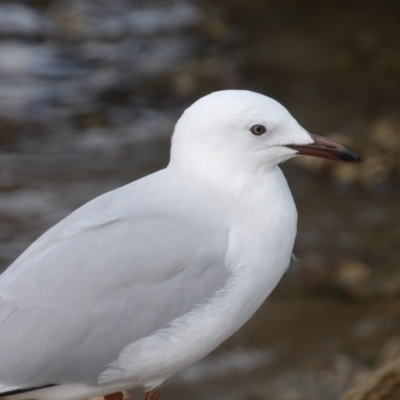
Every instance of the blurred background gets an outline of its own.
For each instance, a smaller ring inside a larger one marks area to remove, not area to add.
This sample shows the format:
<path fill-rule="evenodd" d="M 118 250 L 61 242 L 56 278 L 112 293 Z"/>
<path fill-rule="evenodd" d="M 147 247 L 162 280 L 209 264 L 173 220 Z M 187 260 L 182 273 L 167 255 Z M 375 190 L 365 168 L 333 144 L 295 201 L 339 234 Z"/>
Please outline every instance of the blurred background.
<path fill-rule="evenodd" d="M 0 10 L 0 269 L 6 268 L 38 235 L 89 199 L 166 166 L 169 156 L 169 142 L 175 121 L 189 104 L 204 94 L 220 89 L 243 88 L 267 94 L 284 104 L 305 128 L 314 133 L 339 139 L 356 149 L 364 160 L 362 165 L 339 164 L 305 157 L 292 160 L 283 166 L 299 210 L 299 232 L 294 252 L 297 258 L 275 292 L 248 324 L 209 357 L 170 380 L 164 387 L 164 399 L 295 400 L 335 400 L 370 372 L 400 355 L 400 42 L 400 2 L 364 0 L 176 0 L 154 1 L 116 0 L 56 0 L 2 1 Z"/>

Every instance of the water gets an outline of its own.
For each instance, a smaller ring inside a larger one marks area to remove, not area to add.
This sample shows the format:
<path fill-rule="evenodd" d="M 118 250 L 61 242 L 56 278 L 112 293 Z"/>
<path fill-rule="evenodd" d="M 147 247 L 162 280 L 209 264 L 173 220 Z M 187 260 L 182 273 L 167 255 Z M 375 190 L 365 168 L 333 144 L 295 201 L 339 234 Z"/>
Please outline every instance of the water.
<path fill-rule="evenodd" d="M 399 188 L 400 123 L 396 111 L 400 105 L 398 7 L 393 1 L 378 6 L 371 2 L 361 8 L 355 0 L 339 7 L 333 0 L 304 5 L 294 1 L 275 2 L 199 1 L 89 1 L 45 0 L 32 2 L 0 2 L 0 268 L 5 268 L 40 234 L 87 200 L 165 166 L 168 162 L 169 140 L 175 121 L 186 106 L 203 94 L 223 88 L 248 88 L 269 94 L 284 103 L 302 124 L 314 133 L 339 137 L 360 151 L 365 163 L 356 167 L 314 161 L 291 162 L 283 166 L 299 209 L 299 233 L 294 252 L 300 262 L 294 263 L 274 294 L 245 327 L 207 359 L 172 379 L 165 389 L 165 399 L 334 399 L 377 364 L 385 345 L 396 339 L 400 326 L 400 279 L 398 271 L 400 233 Z"/>

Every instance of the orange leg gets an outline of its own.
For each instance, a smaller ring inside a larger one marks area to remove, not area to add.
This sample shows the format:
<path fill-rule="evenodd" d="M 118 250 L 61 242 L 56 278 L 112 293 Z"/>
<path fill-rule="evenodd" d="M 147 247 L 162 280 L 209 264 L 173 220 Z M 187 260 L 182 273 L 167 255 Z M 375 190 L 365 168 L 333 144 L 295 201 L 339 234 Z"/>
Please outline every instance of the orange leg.
<path fill-rule="evenodd" d="M 161 392 L 160 388 L 156 388 L 151 390 L 147 392 L 146 393 L 145 400 L 161 400 Z"/>
<path fill-rule="evenodd" d="M 104 396 L 104 400 L 122 400 L 123 398 L 123 393 L 121 392 L 117 392 Z"/>

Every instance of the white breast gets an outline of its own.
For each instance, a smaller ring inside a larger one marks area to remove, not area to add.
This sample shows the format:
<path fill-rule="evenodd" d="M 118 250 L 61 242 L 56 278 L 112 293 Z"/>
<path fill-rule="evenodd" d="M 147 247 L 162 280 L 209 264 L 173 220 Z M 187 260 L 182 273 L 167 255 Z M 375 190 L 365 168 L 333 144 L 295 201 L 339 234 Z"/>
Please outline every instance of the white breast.
<path fill-rule="evenodd" d="M 277 168 L 265 178 L 268 182 L 259 179 L 247 183 L 236 193 L 230 191 L 231 198 L 226 198 L 225 205 L 221 199 L 218 200 L 226 216 L 231 219 L 228 251 L 225 260 L 227 266 L 233 272 L 226 284 L 217 294 L 185 315 L 175 320 L 165 328 L 126 347 L 121 353 L 118 359 L 99 379 L 99 384 L 110 384 L 114 382 L 124 380 L 147 387 L 154 387 L 159 385 L 168 377 L 189 365 L 199 360 L 214 349 L 244 324 L 259 307 L 274 288 L 289 264 L 296 232 L 297 214 L 292 197 L 282 172 Z"/>

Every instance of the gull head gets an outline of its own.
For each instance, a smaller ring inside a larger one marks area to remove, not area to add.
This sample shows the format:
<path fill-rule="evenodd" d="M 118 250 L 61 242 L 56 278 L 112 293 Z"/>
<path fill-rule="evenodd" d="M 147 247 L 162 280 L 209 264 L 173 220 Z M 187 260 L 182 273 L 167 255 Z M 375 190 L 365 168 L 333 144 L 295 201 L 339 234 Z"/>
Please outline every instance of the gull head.
<path fill-rule="evenodd" d="M 198 100 L 186 110 L 176 124 L 171 147 L 171 165 L 187 169 L 197 168 L 208 169 L 210 173 L 222 172 L 227 173 L 237 172 L 257 174 L 273 169 L 276 165 L 301 154 L 348 162 L 359 162 L 360 158 L 353 150 L 346 146 L 330 139 L 311 134 L 304 129 L 280 103 L 264 95 L 244 90 L 225 90 L 212 93 Z"/>

